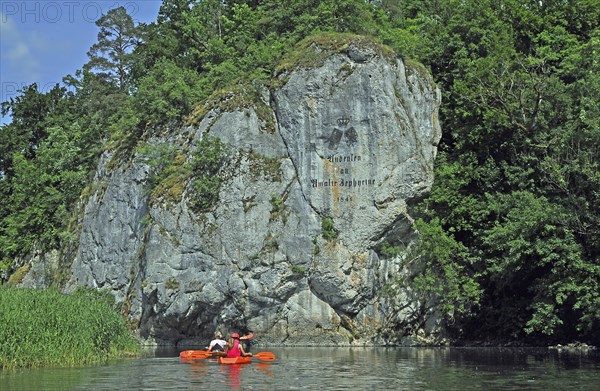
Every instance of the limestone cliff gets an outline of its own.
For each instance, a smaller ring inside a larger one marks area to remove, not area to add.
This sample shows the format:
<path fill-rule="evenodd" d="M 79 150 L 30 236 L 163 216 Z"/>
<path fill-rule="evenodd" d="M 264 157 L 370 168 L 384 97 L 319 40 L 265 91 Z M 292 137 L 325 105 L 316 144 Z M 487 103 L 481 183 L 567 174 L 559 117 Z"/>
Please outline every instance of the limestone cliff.
<path fill-rule="evenodd" d="M 151 168 L 148 161 L 137 155 L 113 168 L 115 158 L 108 152 L 98 167 L 95 181 L 100 185 L 86 204 L 78 250 L 72 265 L 69 288 L 82 285 L 110 290 L 124 305 L 131 320 L 139 325 L 141 338 L 154 343 L 188 343 L 205 341 L 215 329 L 254 332 L 256 341 L 285 344 L 366 344 L 386 342 L 381 336 L 390 317 L 381 289 L 394 275 L 403 272 L 400 256 L 386 260 L 377 251 L 384 239 L 407 245 L 415 238 L 409 206 L 431 188 L 436 147 L 441 135 L 437 114 L 441 95 L 429 75 L 421 67 L 383 53 L 378 47 L 357 41 L 329 55 L 313 66 L 283 69 L 278 76 L 279 85 L 263 92 L 260 101 L 231 108 L 218 105 L 198 116 L 196 124 L 150 139 L 148 143 L 172 145 L 187 160 L 201 138 L 218 137 L 229 148 L 219 175 L 222 180 L 217 204 L 209 211 L 199 212 L 193 208 L 192 175 L 180 184 L 182 191 L 173 203 L 150 197 L 147 189 Z"/>

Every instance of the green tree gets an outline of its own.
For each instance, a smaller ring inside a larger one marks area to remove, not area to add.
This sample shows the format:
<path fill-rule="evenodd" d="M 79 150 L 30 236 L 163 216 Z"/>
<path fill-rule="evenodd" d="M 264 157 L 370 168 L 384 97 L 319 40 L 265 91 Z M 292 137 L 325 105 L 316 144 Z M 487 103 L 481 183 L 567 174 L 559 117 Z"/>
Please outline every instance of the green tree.
<path fill-rule="evenodd" d="M 36 82 L 20 90 L 21 95 L 2 103 L 2 115 L 4 116 L 11 112 L 12 119 L 11 123 L 2 127 L 0 135 L 0 170 L 5 173 L 9 173 L 12 152 L 22 152 L 28 157 L 33 157 L 37 148 L 47 135 L 46 126 L 48 119 L 60 106 L 61 99 L 65 96 L 66 90 L 58 85 L 54 86 L 48 93 L 40 93 Z"/>
<path fill-rule="evenodd" d="M 74 103 L 65 88 L 57 86 L 47 93 L 38 92 L 33 85 L 24 90 L 23 95 L 4 106 L 11 109 L 14 121 L 2 127 L 2 148 L 9 159 L 4 159 L 4 172 L 0 180 L 0 190 L 3 196 L 0 208 L 0 259 L 10 265 L 14 257 L 26 254 L 37 246 L 42 249 L 55 248 L 60 241 L 68 236 L 67 229 L 70 215 L 85 183 L 89 162 L 82 150 L 88 146 L 81 142 L 82 132 L 72 113 Z"/>
<path fill-rule="evenodd" d="M 590 188 L 598 185 L 598 125 L 586 114 L 597 111 L 597 93 L 587 87 L 597 82 L 593 52 L 597 44 L 598 1 L 522 3 L 518 2 L 467 1 L 456 3 L 449 13 L 436 14 L 424 7 L 417 7 L 409 19 L 424 33 L 424 41 L 437 42 L 433 50 L 422 53 L 445 92 L 442 114 L 445 130 L 437 164 L 434 188 L 423 209 L 426 214 L 439 217 L 443 228 L 463 244 L 472 255 L 477 280 L 484 291 L 479 308 L 472 318 L 468 330 L 472 337 L 510 339 L 527 337 L 542 340 L 568 341 L 578 337 L 597 342 L 599 336 L 590 326 L 598 322 L 598 296 L 594 293 L 598 279 L 599 255 L 597 243 L 598 196 Z M 428 20 L 445 20 L 433 28 Z M 435 40 L 445 36 L 445 43 Z"/>
<path fill-rule="evenodd" d="M 142 77 L 153 68 L 157 61 L 168 59 L 172 61 L 179 67 L 186 69 L 192 69 L 198 72 L 204 71 L 206 64 L 203 58 L 211 40 L 221 39 L 221 28 L 222 14 L 226 12 L 226 5 L 224 1 L 210 0 L 198 2 L 191 0 L 163 0 L 156 22 L 144 27 L 142 44 L 137 48 L 135 55 L 137 60 L 133 68 L 132 74 L 136 80 Z"/>
<path fill-rule="evenodd" d="M 472 267 L 473 260 L 467 248 L 442 229 L 439 220 L 435 219 L 429 222 L 420 219 L 414 224 L 419 234 L 417 241 L 410 249 L 405 259 L 405 266 L 410 272 L 407 277 L 396 277 L 388 286 L 386 291 L 393 296 L 400 294 L 404 295 L 407 289 L 414 294 L 413 300 L 418 304 L 414 314 L 417 322 L 422 321 L 423 317 L 432 310 L 440 311 L 447 321 L 454 326 L 456 320 L 469 314 L 475 309 L 479 301 L 482 291 L 475 277 Z M 455 327 L 456 331 L 461 328 Z"/>
<path fill-rule="evenodd" d="M 147 123 L 154 124 L 174 124 L 181 123 L 183 117 L 189 114 L 194 106 L 199 103 L 201 98 L 207 96 L 209 87 L 208 80 L 203 80 L 195 70 L 181 67 L 169 59 L 162 59 L 155 64 L 148 74 L 139 80 L 139 86 L 135 99 L 136 109 Z"/>
<path fill-rule="evenodd" d="M 118 7 L 111 10 L 96 21 L 96 25 L 100 28 L 98 35 L 98 41 L 92 46 L 88 52 L 89 62 L 85 65 L 84 69 L 89 70 L 98 70 L 103 73 L 99 73 L 108 80 L 114 80 L 121 91 L 127 91 L 130 83 L 129 76 L 133 63 L 133 57 L 132 53 L 136 47 L 140 44 L 141 34 L 140 30 L 135 27 L 133 20 L 127 13 L 124 7 Z"/>

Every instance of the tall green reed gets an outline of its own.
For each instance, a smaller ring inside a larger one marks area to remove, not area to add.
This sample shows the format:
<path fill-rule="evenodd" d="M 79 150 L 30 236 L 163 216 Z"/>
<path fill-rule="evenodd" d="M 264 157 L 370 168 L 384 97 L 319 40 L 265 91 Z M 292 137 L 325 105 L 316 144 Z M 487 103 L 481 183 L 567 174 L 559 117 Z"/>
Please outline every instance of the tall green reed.
<path fill-rule="evenodd" d="M 110 294 L 80 288 L 71 294 L 66 295 L 54 290 L 17 289 L 0 286 L 0 368 L 9 369 L 24 367 L 76 366 L 99 363 L 111 359 L 139 353 L 140 346 L 127 327 L 125 321 L 118 312 L 114 310 L 114 300 Z"/>

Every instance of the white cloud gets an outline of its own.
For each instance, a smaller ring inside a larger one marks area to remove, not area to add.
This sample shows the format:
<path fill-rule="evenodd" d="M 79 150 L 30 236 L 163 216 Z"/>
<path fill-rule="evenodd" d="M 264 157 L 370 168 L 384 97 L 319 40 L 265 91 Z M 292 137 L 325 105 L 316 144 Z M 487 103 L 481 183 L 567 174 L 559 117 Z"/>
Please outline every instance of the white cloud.
<path fill-rule="evenodd" d="M 30 50 L 28 46 L 23 42 L 16 42 L 11 45 L 12 47 L 10 48 L 7 56 L 12 62 L 21 64 L 23 63 L 32 62 L 32 55 Z"/>
<path fill-rule="evenodd" d="M 20 82 L 28 80 L 34 81 L 40 79 L 42 66 L 40 59 L 34 54 L 34 47 L 40 47 L 39 38 L 35 32 L 31 32 L 28 34 L 22 34 L 17 28 L 14 22 L 7 16 L 0 13 L 0 56 L 2 57 L 3 67 L 7 66 L 15 72 L 15 76 L 24 80 L 10 80 L 13 82 Z"/>

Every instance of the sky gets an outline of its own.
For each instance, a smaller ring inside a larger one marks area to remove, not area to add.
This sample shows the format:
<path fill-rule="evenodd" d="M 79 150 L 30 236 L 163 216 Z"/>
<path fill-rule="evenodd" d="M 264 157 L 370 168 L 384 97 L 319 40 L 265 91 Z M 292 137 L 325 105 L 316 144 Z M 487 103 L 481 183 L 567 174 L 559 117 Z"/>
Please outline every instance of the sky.
<path fill-rule="evenodd" d="M 12 97 L 18 96 L 18 90 L 37 82 L 40 92 L 47 92 L 57 83 L 61 83 L 64 76 L 73 75 L 88 61 L 87 52 L 92 45 L 97 42 L 98 28 L 94 22 L 111 9 L 124 6 L 136 23 L 142 22 L 146 23 L 155 22 L 162 0 L 14 0 L 0 0 L 0 102 L 8 101 Z M 11 117 L 1 117 L 0 124 L 10 123 Z"/>

